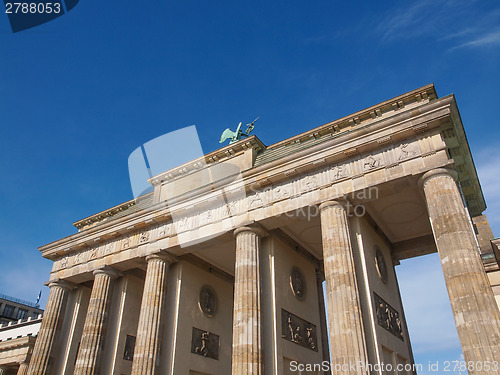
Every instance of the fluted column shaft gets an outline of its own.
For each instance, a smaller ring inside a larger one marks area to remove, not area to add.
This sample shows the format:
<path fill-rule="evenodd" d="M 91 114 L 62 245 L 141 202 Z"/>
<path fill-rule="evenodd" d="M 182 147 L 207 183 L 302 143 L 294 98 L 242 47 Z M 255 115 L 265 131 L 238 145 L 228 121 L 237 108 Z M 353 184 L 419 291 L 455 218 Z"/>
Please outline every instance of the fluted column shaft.
<path fill-rule="evenodd" d="M 28 370 L 28 363 L 25 362 L 21 362 L 17 372 L 17 375 L 26 375 Z"/>
<path fill-rule="evenodd" d="M 113 280 L 120 274 L 108 266 L 94 271 L 95 276 L 86 317 L 74 372 L 75 375 L 91 375 L 100 373 L 100 361 L 104 347 L 105 330 L 110 307 Z"/>
<path fill-rule="evenodd" d="M 67 282 L 61 280 L 48 283 L 50 291 L 40 329 L 37 336 L 28 370 L 28 375 L 48 375 L 52 374 L 54 358 L 54 350 L 58 340 L 68 293 L 74 286 Z"/>
<path fill-rule="evenodd" d="M 351 371 L 350 365 L 359 363 L 368 364 L 367 352 L 362 319 L 359 293 L 349 231 L 347 213 L 343 205 L 335 200 L 320 204 L 325 279 L 326 283 L 326 291 L 327 311 L 330 341 L 330 356 L 333 366 L 338 369 L 334 374 L 369 374 L 366 369 L 356 367 L 356 371 Z"/>
<path fill-rule="evenodd" d="M 153 375 L 158 374 L 160 362 L 160 353 L 162 333 L 162 326 L 166 299 L 167 283 L 167 277 L 169 265 L 174 261 L 173 257 L 167 254 L 156 254 L 146 257 L 147 265 L 147 269 L 140 311 L 136 343 L 135 347 L 131 375 Z"/>
<path fill-rule="evenodd" d="M 233 327 L 232 362 L 232 375 L 261 375 L 263 371 L 263 360 L 261 306 L 260 251 L 260 244 L 262 233 L 258 229 L 247 227 L 235 229 L 236 246 Z"/>
<path fill-rule="evenodd" d="M 456 172 L 440 168 L 428 172 L 422 177 L 422 181 L 430 220 L 442 266 L 444 276 L 465 361 L 471 361 L 475 363 L 500 359 L 500 315 L 497 305 L 481 260 L 479 250 L 459 191 L 455 181 L 456 177 Z M 479 373 L 472 369 L 469 374 Z"/>

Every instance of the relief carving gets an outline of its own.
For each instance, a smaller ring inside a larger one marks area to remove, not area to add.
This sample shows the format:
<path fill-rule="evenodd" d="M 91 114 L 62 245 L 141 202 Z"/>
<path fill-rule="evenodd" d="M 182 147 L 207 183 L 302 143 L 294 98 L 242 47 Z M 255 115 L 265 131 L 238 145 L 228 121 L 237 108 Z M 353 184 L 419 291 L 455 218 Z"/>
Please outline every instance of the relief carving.
<path fill-rule="evenodd" d="M 254 208 L 263 205 L 263 202 L 260 195 L 262 194 L 258 192 L 256 192 L 256 193 L 250 196 L 249 197 L 249 208 Z"/>
<path fill-rule="evenodd" d="M 300 300 L 302 300 L 305 296 L 306 288 L 306 284 L 304 276 L 300 269 L 297 267 L 293 267 L 291 272 L 290 279 L 290 284 L 293 294 Z"/>
<path fill-rule="evenodd" d="M 201 356 L 218 360 L 219 336 L 210 332 L 198 329 L 193 327 L 191 349 L 191 353 L 197 354 Z"/>
<path fill-rule="evenodd" d="M 388 275 L 387 265 L 386 264 L 385 259 L 381 251 L 378 247 L 375 247 L 375 263 L 377 271 L 378 274 L 381 280 L 385 283 L 387 283 Z"/>
<path fill-rule="evenodd" d="M 277 200 L 285 199 L 290 197 L 290 186 L 288 184 L 284 185 L 276 186 L 273 190 L 274 199 Z"/>
<path fill-rule="evenodd" d="M 135 336 L 127 335 L 126 338 L 125 346 L 124 350 L 123 359 L 131 361 L 133 360 L 134 352 L 135 348 L 136 338 Z"/>
<path fill-rule="evenodd" d="M 92 248 L 89 252 L 89 260 L 92 260 L 97 258 L 98 248 Z"/>
<path fill-rule="evenodd" d="M 376 313 L 378 324 L 398 338 L 403 341 L 404 341 L 402 326 L 402 323 L 398 312 L 391 306 L 375 293 L 374 294 L 375 301 L 376 307 Z"/>
<path fill-rule="evenodd" d="M 131 238 L 129 237 L 123 237 L 122 240 L 121 245 L 121 250 L 129 248 L 131 244 Z"/>
<path fill-rule="evenodd" d="M 85 252 L 80 252 L 76 254 L 74 258 L 74 264 L 78 264 L 84 262 L 84 256 Z"/>
<path fill-rule="evenodd" d="M 115 241 L 111 241 L 107 243 L 106 244 L 104 248 L 104 254 L 106 255 L 112 253 L 114 251 Z"/>
<path fill-rule="evenodd" d="M 203 286 L 200 291 L 199 296 L 199 306 L 201 310 L 205 315 L 209 317 L 213 317 L 217 310 L 217 296 L 213 288 L 209 286 Z"/>
<path fill-rule="evenodd" d="M 366 171 L 380 166 L 381 164 L 381 157 L 377 155 L 378 156 L 368 155 L 363 161 L 363 170 Z"/>
<path fill-rule="evenodd" d="M 317 176 L 315 175 L 307 175 L 303 180 L 303 187 L 302 191 L 306 191 L 305 192 L 314 190 L 315 189 L 318 187 L 318 183 Z"/>
<path fill-rule="evenodd" d="M 170 231 L 171 225 L 169 224 L 165 224 L 161 226 L 160 225 L 158 232 L 158 239 L 166 237 L 170 235 Z"/>
<path fill-rule="evenodd" d="M 413 146 L 407 143 L 402 143 L 394 150 L 396 150 L 397 160 L 401 160 L 409 158 L 413 156 L 417 155 L 417 152 Z"/>
<path fill-rule="evenodd" d="M 317 342 L 316 326 L 283 309 L 281 310 L 282 330 L 282 338 L 314 351 L 318 351 Z"/>
<path fill-rule="evenodd" d="M 141 233 L 139 239 L 139 243 L 144 243 L 148 242 L 150 237 L 150 233 L 149 230 Z"/>
<path fill-rule="evenodd" d="M 332 168 L 332 176 L 333 180 L 337 180 L 343 178 L 348 177 L 349 173 L 349 169 L 348 164 L 340 164 L 342 165 L 337 165 Z"/>

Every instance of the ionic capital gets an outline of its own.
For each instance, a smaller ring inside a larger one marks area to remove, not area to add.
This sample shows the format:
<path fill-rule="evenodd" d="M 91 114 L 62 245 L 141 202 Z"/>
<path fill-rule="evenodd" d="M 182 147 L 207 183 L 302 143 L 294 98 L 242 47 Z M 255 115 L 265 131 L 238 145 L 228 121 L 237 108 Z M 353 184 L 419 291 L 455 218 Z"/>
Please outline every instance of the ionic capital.
<path fill-rule="evenodd" d="M 96 276 L 99 274 L 104 274 L 108 276 L 113 279 L 122 276 L 122 273 L 109 266 L 104 266 L 100 268 L 93 271 L 94 276 Z"/>
<path fill-rule="evenodd" d="M 420 186 L 424 186 L 426 182 L 433 178 L 443 176 L 450 177 L 455 181 L 459 180 L 458 179 L 458 174 L 455 170 L 446 168 L 436 168 L 425 173 L 420 177 L 418 182 Z"/>

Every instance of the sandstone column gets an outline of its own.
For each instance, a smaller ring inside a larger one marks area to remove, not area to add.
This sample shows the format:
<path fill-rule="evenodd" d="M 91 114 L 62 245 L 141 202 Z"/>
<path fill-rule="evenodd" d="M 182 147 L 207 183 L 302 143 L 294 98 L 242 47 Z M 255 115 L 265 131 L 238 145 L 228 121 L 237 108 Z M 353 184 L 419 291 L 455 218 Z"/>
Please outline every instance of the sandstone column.
<path fill-rule="evenodd" d="M 105 330 L 110 307 L 112 287 L 114 279 L 119 276 L 119 273 L 110 267 L 106 266 L 93 272 L 95 277 L 86 317 L 74 372 L 75 375 L 86 375 L 99 374 L 100 358 L 104 349 Z"/>
<path fill-rule="evenodd" d="M 162 326 L 166 299 L 165 297 L 167 289 L 167 276 L 169 265 L 174 262 L 175 258 L 167 253 L 158 253 L 146 257 L 147 265 L 147 269 L 139 319 L 136 343 L 135 347 L 131 375 L 154 375 L 158 373 L 160 362 L 160 352 L 162 333 Z"/>
<path fill-rule="evenodd" d="M 49 297 L 46 306 L 41 325 L 33 351 L 28 370 L 28 375 L 48 375 L 52 374 L 52 365 L 54 361 L 53 352 L 58 340 L 59 333 L 61 326 L 68 293 L 75 285 L 62 280 L 58 280 L 49 283 L 50 291 Z"/>
<path fill-rule="evenodd" d="M 234 295 L 233 332 L 232 355 L 232 375 L 261 375 L 263 371 L 262 322 L 261 317 L 261 290 L 260 267 L 260 244 L 263 231 L 257 228 L 242 227 L 235 230 L 236 244 L 235 276 Z"/>
<path fill-rule="evenodd" d="M 28 370 L 28 363 L 26 362 L 21 362 L 19 368 L 17 372 L 17 375 L 26 375 Z"/>
<path fill-rule="evenodd" d="M 445 280 L 457 329 L 465 360 L 477 362 L 500 360 L 500 315 L 481 260 L 478 247 L 461 198 L 456 182 L 456 172 L 442 168 L 427 172 L 423 175 L 422 180 L 430 220 L 442 266 Z M 476 374 L 480 371 L 469 370 L 469 374 Z"/>
<path fill-rule="evenodd" d="M 330 344 L 330 356 L 335 374 L 370 374 L 365 368 L 358 368 L 353 372 L 348 366 L 360 363 L 368 365 L 368 359 L 362 319 L 360 301 L 349 231 L 347 213 L 345 207 L 337 201 L 330 201 L 320 204 L 325 279 L 326 283 L 326 295 Z"/>

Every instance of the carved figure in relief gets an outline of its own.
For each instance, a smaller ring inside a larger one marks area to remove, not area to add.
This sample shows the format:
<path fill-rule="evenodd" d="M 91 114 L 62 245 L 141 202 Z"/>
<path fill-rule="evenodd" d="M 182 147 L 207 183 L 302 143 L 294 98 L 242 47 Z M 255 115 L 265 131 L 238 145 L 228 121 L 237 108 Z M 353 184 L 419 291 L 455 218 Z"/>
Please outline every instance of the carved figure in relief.
<path fill-rule="evenodd" d="M 257 192 L 255 194 L 249 197 L 249 203 L 250 201 L 249 207 L 252 208 L 257 207 L 263 204 L 263 202 L 260 196 L 260 194 L 261 193 Z"/>
<path fill-rule="evenodd" d="M 311 349 L 315 350 L 316 348 L 316 344 L 314 339 L 312 335 L 312 331 L 313 329 L 312 327 L 308 327 L 306 328 L 307 332 L 308 343 L 311 348 Z"/>
<path fill-rule="evenodd" d="M 305 190 L 308 191 L 314 190 L 318 185 L 317 178 L 317 176 L 313 175 L 307 175 L 305 179 Z"/>
<path fill-rule="evenodd" d="M 332 176 L 334 180 L 340 179 L 348 176 L 349 172 L 348 173 L 348 168 L 346 164 L 336 165 L 332 170 L 333 174 L 333 176 Z"/>
<path fill-rule="evenodd" d="M 291 316 L 288 316 L 287 322 L 288 324 L 288 328 L 290 333 L 290 337 L 293 342 L 294 340 L 294 329 L 293 329 Z"/>
<path fill-rule="evenodd" d="M 212 212 L 211 210 L 207 210 L 207 211 L 202 212 L 200 216 L 200 225 L 204 225 L 210 223 L 212 220 Z"/>
<path fill-rule="evenodd" d="M 97 248 L 92 249 L 89 253 L 89 260 L 96 259 L 97 257 Z"/>
<path fill-rule="evenodd" d="M 205 315 L 212 317 L 215 315 L 217 308 L 217 297 L 215 292 L 212 288 L 208 286 L 204 286 L 201 290 L 199 296 L 199 304 L 200 308 Z"/>
<path fill-rule="evenodd" d="M 76 255 L 74 259 L 75 260 L 75 264 L 77 264 L 83 262 L 83 252 L 81 252 L 77 254 Z"/>
<path fill-rule="evenodd" d="M 196 353 L 200 354 L 204 356 L 207 356 L 208 352 L 208 346 L 209 332 L 203 332 L 201 336 L 201 346 L 196 347 L 196 350 L 195 348 Z"/>
<path fill-rule="evenodd" d="M 406 159 L 407 158 L 416 155 L 416 151 L 410 148 L 408 143 L 402 143 L 397 149 L 398 156 L 398 160 Z"/>
<path fill-rule="evenodd" d="M 140 234 L 140 237 L 139 242 L 142 243 L 149 241 L 150 233 L 149 231 L 145 231 Z"/>
<path fill-rule="evenodd" d="M 122 240 L 122 249 L 125 249 L 130 247 L 130 237 L 124 237 Z"/>
<path fill-rule="evenodd" d="M 364 159 L 363 166 L 364 170 L 367 170 L 375 168 L 379 166 L 380 166 L 380 157 L 375 158 L 374 156 L 370 155 Z"/>
<path fill-rule="evenodd" d="M 189 219 L 188 217 L 184 217 L 182 218 L 176 222 L 177 232 L 179 232 L 187 230 L 189 225 L 188 219 Z"/>
<path fill-rule="evenodd" d="M 168 236 L 170 233 L 170 226 L 169 224 L 165 224 L 165 225 L 160 226 L 158 233 L 158 237 L 161 238 Z"/>
<path fill-rule="evenodd" d="M 106 254 L 108 254 L 112 252 L 113 251 L 114 243 L 115 242 L 109 242 L 105 245 L 104 252 Z"/>
<path fill-rule="evenodd" d="M 288 189 L 283 186 L 278 186 L 274 188 L 274 196 L 277 200 L 286 198 L 290 197 L 290 194 Z"/>
<path fill-rule="evenodd" d="M 68 263 L 68 257 L 63 257 L 65 258 L 62 258 L 60 262 L 60 266 L 63 268 L 67 267 Z"/>

